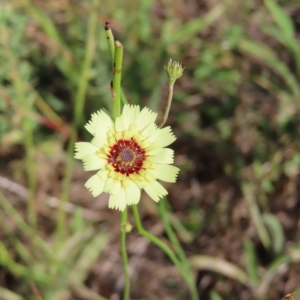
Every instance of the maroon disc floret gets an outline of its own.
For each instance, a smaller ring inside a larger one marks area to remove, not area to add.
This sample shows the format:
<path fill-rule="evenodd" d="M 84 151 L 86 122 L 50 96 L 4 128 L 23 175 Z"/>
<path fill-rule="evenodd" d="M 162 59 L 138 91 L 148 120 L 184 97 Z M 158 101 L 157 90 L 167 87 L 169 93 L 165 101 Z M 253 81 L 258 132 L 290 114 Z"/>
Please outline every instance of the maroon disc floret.
<path fill-rule="evenodd" d="M 108 157 L 108 162 L 113 166 L 115 171 L 124 174 L 129 175 L 135 173 L 139 173 L 142 168 L 143 168 L 143 164 L 146 158 L 145 150 L 138 144 L 134 138 L 132 138 L 127 140 L 123 139 L 118 140 L 111 148 Z"/>

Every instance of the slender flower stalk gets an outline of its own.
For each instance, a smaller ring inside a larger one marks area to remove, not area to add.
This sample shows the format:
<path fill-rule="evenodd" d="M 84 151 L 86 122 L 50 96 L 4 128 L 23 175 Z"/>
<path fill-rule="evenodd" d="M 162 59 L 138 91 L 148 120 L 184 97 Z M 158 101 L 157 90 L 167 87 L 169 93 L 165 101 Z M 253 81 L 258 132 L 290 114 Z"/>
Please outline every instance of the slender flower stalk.
<path fill-rule="evenodd" d="M 123 46 L 119 41 L 115 41 L 115 45 L 113 71 L 113 83 L 112 87 L 113 93 L 112 91 L 113 99 L 113 115 L 114 119 L 118 118 L 120 116 L 121 110 L 121 82 L 122 70 L 123 50 Z"/>
<path fill-rule="evenodd" d="M 187 267 L 187 263 L 188 263 L 186 258 L 184 254 L 184 261 L 182 261 L 177 257 L 176 253 L 168 247 L 168 246 L 155 236 L 146 230 L 142 225 L 139 214 L 138 210 L 137 205 L 133 205 L 132 208 L 133 209 L 134 217 L 137 229 L 140 234 L 149 240 L 163 251 L 170 259 L 186 282 L 189 288 L 191 295 L 191 299 L 194 300 L 199 300 L 198 294 L 197 291 L 194 280 L 193 281 L 191 269 Z M 171 239 L 171 243 L 174 245 Z"/>
<path fill-rule="evenodd" d="M 109 50 L 112 64 L 112 68 L 114 69 L 115 53 L 115 42 L 113 34 L 108 21 L 107 23 L 106 21 L 105 26 L 105 32 L 107 40 Z M 121 87 L 121 102 L 124 104 L 128 103 L 128 102 L 126 98 L 124 93 L 123 92 L 123 91 Z"/>
<path fill-rule="evenodd" d="M 176 80 L 182 76 L 183 72 L 184 69 L 180 63 L 173 61 L 170 59 L 167 65 L 165 68 L 168 78 L 169 86 L 169 93 L 168 95 L 167 104 L 163 118 L 160 124 L 160 127 L 163 127 L 167 120 L 172 102 L 174 85 Z"/>
<path fill-rule="evenodd" d="M 114 51 L 113 74 L 113 87 L 112 85 L 113 93 L 112 92 L 113 100 L 113 118 L 116 119 L 120 117 L 121 109 L 121 102 L 120 104 L 121 96 L 121 84 L 122 70 L 123 50 L 123 46 L 120 42 L 116 41 Z M 120 221 L 121 225 L 120 240 L 121 253 L 123 265 L 124 281 L 124 289 L 123 300 L 130 300 L 130 279 L 128 267 L 128 257 L 126 247 L 126 231 L 124 227 L 127 222 L 127 208 L 121 212 L 121 217 Z M 113 40 L 113 36 L 111 32 L 111 37 Z"/>
<path fill-rule="evenodd" d="M 127 219 L 127 210 L 125 210 L 121 212 L 121 226 L 120 243 L 122 259 L 123 264 L 124 282 L 124 289 L 123 300 L 129 300 L 130 298 L 130 279 L 128 267 L 128 257 L 126 247 L 126 237 L 127 229 L 126 231 Z"/>
<path fill-rule="evenodd" d="M 166 199 L 162 199 L 159 204 L 158 206 L 161 217 L 168 237 L 174 247 L 179 258 L 182 263 L 183 266 L 181 272 L 185 274 L 184 278 L 186 278 L 186 281 L 189 287 L 192 297 L 192 299 L 198 299 L 198 294 L 197 289 L 195 285 L 195 282 L 190 264 L 187 257 L 186 256 L 183 249 L 178 240 L 175 234 L 169 221 L 170 219 L 168 215 L 170 215 L 169 214 L 166 207 Z"/>
<path fill-rule="evenodd" d="M 109 22 L 105 22 L 105 32 L 107 40 L 109 50 L 111 58 L 112 66 L 113 67 L 114 60 L 115 54 L 115 43 L 113 34 L 111 29 L 109 25 Z"/>
<path fill-rule="evenodd" d="M 132 208 L 134 215 L 135 222 L 138 232 L 142 235 L 148 239 L 154 244 L 160 248 L 170 259 L 175 266 L 179 269 L 180 269 L 180 263 L 176 255 L 172 249 L 170 248 L 159 239 L 155 236 L 146 230 L 142 225 L 137 205 L 133 205 Z"/>
<path fill-rule="evenodd" d="M 180 267 L 176 264 L 175 264 L 183 277 L 186 281 L 190 290 L 192 298 L 194 300 L 198 299 L 198 294 L 190 265 L 188 260 L 174 232 L 169 222 L 168 215 L 165 204 L 165 198 L 159 204 L 159 209 L 165 229 L 169 238 L 177 253 L 181 262 Z M 167 120 L 169 113 L 172 101 L 173 95 L 174 85 L 177 79 L 181 77 L 184 69 L 181 64 L 170 59 L 165 69 L 168 77 L 169 87 L 169 93 L 167 101 L 167 104 L 163 118 L 160 124 L 160 127 L 163 127 Z"/>

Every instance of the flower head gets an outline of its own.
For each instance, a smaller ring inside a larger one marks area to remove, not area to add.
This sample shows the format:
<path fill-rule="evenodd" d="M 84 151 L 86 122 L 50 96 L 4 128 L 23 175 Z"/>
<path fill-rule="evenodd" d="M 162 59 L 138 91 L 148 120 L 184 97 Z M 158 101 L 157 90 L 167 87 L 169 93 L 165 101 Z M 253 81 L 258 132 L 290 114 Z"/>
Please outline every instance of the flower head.
<path fill-rule="evenodd" d="M 165 68 L 168 78 L 169 84 L 174 85 L 175 81 L 183 75 L 184 68 L 183 68 L 181 63 L 174 61 L 173 62 L 171 58 Z"/>
<path fill-rule="evenodd" d="M 140 106 L 125 105 L 122 113 L 114 122 L 105 112 L 101 110 L 93 114 L 90 122 L 85 127 L 93 136 L 91 143 L 85 142 L 79 142 L 75 144 L 75 158 L 82 159 L 85 171 L 99 170 L 96 175 L 92 176 L 85 185 L 91 192 L 94 198 L 103 192 L 110 194 L 109 203 L 109 208 L 114 208 L 123 211 L 127 205 L 137 204 L 140 200 L 142 188 L 154 201 L 158 202 L 161 197 L 167 195 L 167 191 L 156 179 L 168 182 L 175 182 L 179 169 L 172 165 L 174 153 L 173 150 L 165 147 L 171 144 L 176 139 L 172 132 L 170 127 L 158 128 L 155 122 L 157 114 L 151 111 L 147 108 L 143 108 L 140 112 Z"/>

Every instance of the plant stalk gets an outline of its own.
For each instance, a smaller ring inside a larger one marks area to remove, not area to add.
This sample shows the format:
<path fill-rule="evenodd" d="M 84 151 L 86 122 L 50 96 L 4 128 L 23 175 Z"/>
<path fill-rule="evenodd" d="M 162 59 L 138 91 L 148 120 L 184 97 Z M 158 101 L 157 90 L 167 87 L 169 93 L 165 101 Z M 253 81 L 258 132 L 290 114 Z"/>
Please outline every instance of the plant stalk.
<path fill-rule="evenodd" d="M 148 239 L 154 244 L 158 247 L 169 257 L 172 262 L 176 267 L 183 278 L 186 282 L 189 288 L 191 295 L 191 299 L 194 300 L 199 300 L 198 294 L 193 281 L 191 281 L 191 277 L 187 272 L 185 264 L 180 261 L 176 255 L 173 250 L 171 250 L 168 246 L 155 236 L 153 235 L 145 229 L 142 225 L 139 214 L 138 210 L 137 205 L 133 205 L 132 207 L 135 221 L 138 232 L 143 236 Z"/>

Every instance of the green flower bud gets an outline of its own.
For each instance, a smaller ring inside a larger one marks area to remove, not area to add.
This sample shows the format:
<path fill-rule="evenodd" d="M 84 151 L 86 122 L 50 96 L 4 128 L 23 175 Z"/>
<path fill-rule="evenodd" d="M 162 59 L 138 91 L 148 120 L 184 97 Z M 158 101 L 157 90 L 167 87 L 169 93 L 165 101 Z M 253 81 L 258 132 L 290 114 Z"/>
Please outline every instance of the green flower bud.
<path fill-rule="evenodd" d="M 177 79 L 181 77 L 183 73 L 184 69 L 181 63 L 174 61 L 173 62 L 171 58 L 166 66 L 163 67 L 165 68 L 168 78 L 169 84 L 173 85 Z"/>
<path fill-rule="evenodd" d="M 126 223 L 121 224 L 121 230 L 127 233 L 130 233 L 133 228 L 133 226 L 129 223 L 128 222 Z"/>

